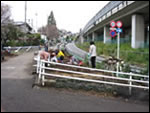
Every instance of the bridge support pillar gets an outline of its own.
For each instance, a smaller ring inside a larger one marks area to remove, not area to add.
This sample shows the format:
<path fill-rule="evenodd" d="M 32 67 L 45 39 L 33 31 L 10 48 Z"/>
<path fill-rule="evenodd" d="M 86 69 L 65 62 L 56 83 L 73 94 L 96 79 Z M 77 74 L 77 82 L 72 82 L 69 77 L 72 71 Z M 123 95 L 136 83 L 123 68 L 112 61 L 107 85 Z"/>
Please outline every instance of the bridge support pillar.
<path fill-rule="evenodd" d="M 109 27 L 105 26 L 104 29 L 104 43 L 109 43 L 111 41 L 109 33 L 110 32 Z"/>
<path fill-rule="evenodd" d="M 90 41 L 90 35 L 87 35 L 87 42 Z"/>
<path fill-rule="evenodd" d="M 146 29 L 146 30 L 145 34 L 146 32 L 145 37 L 145 43 L 147 48 L 149 45 L 149 22 L 145 27 Z"/>
<path fill-rule="evenodd" d="M 96 37 L 97 37 L 97 35 L 94 31 L 92 34 L 92 41 L 95 41 Z"/>
<path fill-rule="evenodd" d="M 139 48 L 144 46 L 144 18 L 140 15 L 135 14 L 133 15 L 132 16 L 132 43 L 131 41 L 132 45 L 131 44 L 132 48 Z"/>
<path fill-rule="evenodd" d="M 81 45 L 84 41 L 84 37 L 82 36 L 81 36 L 79 37 L 80 41 Z"/>

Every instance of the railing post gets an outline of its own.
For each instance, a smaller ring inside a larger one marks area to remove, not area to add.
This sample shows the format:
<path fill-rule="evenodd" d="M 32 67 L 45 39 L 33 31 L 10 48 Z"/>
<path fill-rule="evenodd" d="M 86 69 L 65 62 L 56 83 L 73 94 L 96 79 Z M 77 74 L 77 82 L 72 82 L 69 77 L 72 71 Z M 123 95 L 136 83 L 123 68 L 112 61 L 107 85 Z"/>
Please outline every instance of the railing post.
<path fill-rule="evenodd" d="M 129 80 L 130 78 L 129 83 L 130 86 L 129 87 L 129 95 L 132 95 L 132 75 L 128 76 L 130 77 Z"/>
<path fill-rule="evenodd" d="M 36 70 L 37 74 L 39 73 L 40 61 L 40 55 L 38 53 L 37 60 L 37 72 Z"/>
<path fill-rule="evenodd" d="M 49 54 L 48 61 L 49 62 L 50 62 L 50 56 Z M 47 63 L 47 66 L 50 66 L 50 64 L 51 63 Z"/>
<path fill-rule="evenodd" d="M 148 63 L 148 80 L 149 82 L 149 61 Z M 149 87 L 149 83 L 148 82 L 148 87 Z"/>
<path fill-rule="evenodd" d="M 44 77 L 45 69 L 45 62 L 42 63 L 42 69 L 43 67 L 42 71 L 43 75 L 42 73 L 42 86 L 46 85 L 45 84 L 45 75 Z"/>
<path fill-rule="evenodd" d="M 32 47 L 33 46 L 29 46 L 26 50 L 27 53 Z"/>
<path fill-rule="evenodd" d="M 16 54 L 22 47 L 20 47 L 16 50 L 15 49 Z"/>
<path fill-rule="evenodd" d="M 39 70 L 38 83 L 40 83 L 41 77 L 42 65 L 42 60 L 40 60 L 39 64 L 40 62 Z"/>

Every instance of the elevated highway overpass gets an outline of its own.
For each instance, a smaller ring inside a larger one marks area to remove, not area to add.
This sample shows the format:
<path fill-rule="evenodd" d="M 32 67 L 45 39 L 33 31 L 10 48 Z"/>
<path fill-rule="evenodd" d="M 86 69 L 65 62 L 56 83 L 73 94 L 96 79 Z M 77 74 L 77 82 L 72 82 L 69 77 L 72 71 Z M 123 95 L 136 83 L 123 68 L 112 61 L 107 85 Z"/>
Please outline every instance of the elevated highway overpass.
<path fill-rule="evenodd" d="M 149 1 L 111 1 L 92 18 L 86 25 L 83 29 L 81 33 L 81 42 L 86 41 L 91 41 L 91 40 L 95 41 L 100 40 L 104 42 L 105 43 L 111 43 L 112 39 L 109 34 L 110 30 L 110 23 L 113 19 L 113 21 L 118 21 L 118 20 L 122 21 L 123 25 L 122 30 L 123 28 L 123 33 L 121 33 L 121 38 L 126 39 L 128 36 L 128 41 L 131 41 L 131 45 L 133 48 L 137 48 L 142 47 L 146 44 L 150 45 L 149 44 Z"/>

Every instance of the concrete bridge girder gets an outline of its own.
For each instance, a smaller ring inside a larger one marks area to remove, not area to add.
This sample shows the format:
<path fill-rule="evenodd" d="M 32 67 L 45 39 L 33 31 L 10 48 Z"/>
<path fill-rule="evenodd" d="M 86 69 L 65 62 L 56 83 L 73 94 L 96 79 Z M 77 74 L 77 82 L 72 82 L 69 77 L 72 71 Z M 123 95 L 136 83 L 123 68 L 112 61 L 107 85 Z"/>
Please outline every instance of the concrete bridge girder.
<path fill-rule="evenodd" d="M 130 7 L 130 5 L 125 8 L 124 9 L 117 12 L 108 18 L 107 18 L 101 22 L 97 24 L 93 27 L 86 33 L 83 35 L 86 36 L 87 34 L 91 34 L 90 35 L 96 32 L 103 32 L 104 36 L 104 43 L 108 42 L 107 41 L 108 33 L 106 33 L 111 31 L 105 26 L 109 26 L 110 22 L 110 21 L 115 20 L 113 21 L 121 20 L 123 22 L 123 29 L 125 30 L 124 28 L 128 28 L 132 29 L 131 36 L 132 35 L 136 34 L 135 33 L 135 29 L 134 31 L 133 28 L 136 28 L 131 26 L 133 26 L 132 22 L 133 24 L 133 15 L 135 15 L 135 14 L 143 16 L 143 22 L 141 23 L 148 23 L 149 26 L 149 4 L 148 4 L 145 2 L 140 1 L 142 2 L 137 1 L 139 2 L 134 3 Z M 140 46 L 133 46 L 137 38 L 136 39 L 132 39 L 132 44 L 131 44 L 133 48 L 137 48 Z M 141 29 L 144 29 L 144 27 L 141 27 Z M 144 36 L 143 32 L 142 35 L 143 36 Z M 143 37 L 143 39 L 142 42 L 144 39 Z M 138 30 L 137 28 L 136 30 Z"/>

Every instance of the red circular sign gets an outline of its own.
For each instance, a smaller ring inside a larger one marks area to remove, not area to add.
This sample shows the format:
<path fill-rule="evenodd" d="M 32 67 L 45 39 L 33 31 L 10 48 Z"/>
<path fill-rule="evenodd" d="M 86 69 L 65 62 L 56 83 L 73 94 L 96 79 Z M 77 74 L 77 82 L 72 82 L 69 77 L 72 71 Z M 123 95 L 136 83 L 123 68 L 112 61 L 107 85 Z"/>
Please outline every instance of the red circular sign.
<path fill-rule="evenodd" d="M 121 28 L 123 24 L 122 23 L 121 21 L 117 21 L 116 26 L 119 28 Z"/>
<path fill-rule="evenodd" d="M 111 21 L 110 25 L 113 29 L 114 27 L 115 29 L 116 25 L 115 21 Z"/>
<path fill-rule="evenodd" d="M 115 37 L 116 36 L 116 32 L 114 31 L 110 31 L 110 35 L 111 37 Z"/>

